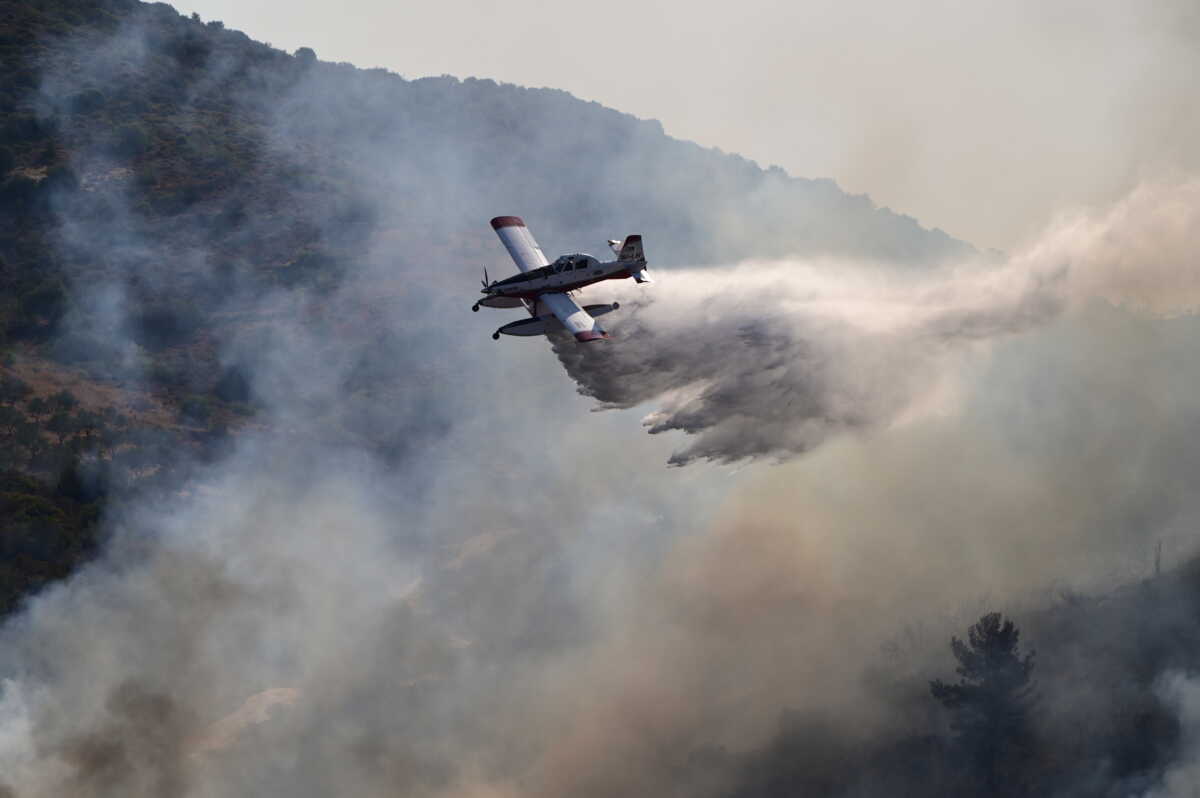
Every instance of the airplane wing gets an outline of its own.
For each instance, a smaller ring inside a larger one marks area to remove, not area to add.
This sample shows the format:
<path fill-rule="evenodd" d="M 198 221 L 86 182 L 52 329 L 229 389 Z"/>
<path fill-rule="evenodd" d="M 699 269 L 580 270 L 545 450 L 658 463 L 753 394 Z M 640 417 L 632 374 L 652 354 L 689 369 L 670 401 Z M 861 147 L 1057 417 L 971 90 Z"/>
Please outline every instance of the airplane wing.
<path fill-rule="evenodd" d="M 608 338 L 608 334 L 588 312 L 581 308 L 565 293 L 547 293 L 539 296 L 532 318 L 506 325 L 504 329 L 508 334 L 529 335 L 543 334 L 546 330 L 546 324 L 541 319 L 544 310 L 549 310 L 578 341 L 583 342 Z M 525 272 L 548 265 L 549 261 L 521 218 L 514 216 L 500 216 L 491 219 L 491 225 L 501 239 L 520 271 Z"/>
<path fill-rule="evenodd" d="M 578 342 L 584 342 L 609 338 L 608 334 L 595 319 L 586 311 L 578 306 L 570 297 L 563 293 L 547 293 L 539 296 L 539 304 L 543 303 L 558 319 L 566 330 L 572 333 Z"/>
<path fill-rule="evenodd" d="M 521 218 L 514 216 L 499 216 L 491 219 L 491 225 L 500 238 L 521 272 L 526 272 L 549 264 L 549 261 Z"/>

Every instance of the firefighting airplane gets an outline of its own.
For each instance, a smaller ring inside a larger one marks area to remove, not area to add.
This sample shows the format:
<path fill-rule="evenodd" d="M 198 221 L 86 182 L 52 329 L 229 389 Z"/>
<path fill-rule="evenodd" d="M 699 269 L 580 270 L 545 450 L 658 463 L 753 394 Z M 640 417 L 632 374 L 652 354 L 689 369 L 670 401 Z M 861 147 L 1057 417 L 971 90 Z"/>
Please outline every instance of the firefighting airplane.
<path fill-rule="evenodd" d="M 555 329 L 567 329 L 579 343 L 607 339 L 609 335 L 597 321 L 596 317 L 618 309 L 619 303 L 579 306 L 568 294 L 590 284 L 605 280 L 631 278 L 640 283 L 651 282 L 645 274 L 646 265 L 640 235 L 630 235 L 622 241 L 610 240 L 609 245 L 618 259 L 603 263 L 594 257 L 584 254 L 563 255 L 551 264 L 522 220 L 515 216 L 499 216 L 491 220 L 491 224 L 512 257 L 521 273 L 502 280 L 488 282 L 485 268 L 482 291 L 486 296 L 471 308 L 477 312 L 480 306 L 495 308 L 525 308 L 532 317 L 503 325 L 492 334 L 497 341 L 501 335 L 526 336 L 541 335 Z"/>

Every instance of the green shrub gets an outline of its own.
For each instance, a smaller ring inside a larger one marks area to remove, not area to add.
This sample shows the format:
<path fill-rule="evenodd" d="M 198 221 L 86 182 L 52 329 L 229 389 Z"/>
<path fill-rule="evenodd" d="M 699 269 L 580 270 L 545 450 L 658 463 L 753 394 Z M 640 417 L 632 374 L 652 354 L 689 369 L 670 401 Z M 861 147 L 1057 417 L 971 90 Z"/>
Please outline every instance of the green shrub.
<path fill-rule="evenodd" d="M 178 61 L 180 65 L 186 68 L 200 68 L 206 63 L 211 51 L 211 44 L 202 36 L 193 34 L 190 32 L 167 44 L 166 51 Z"/>
<path fill-rule="evenodd" d="M 144 162 L 136 168 L 134 178 L 137 185 L 142 191 L 147 191 L 155 188 L 167 178 L 168 174 L 167 170 L 160 165 Z"/>
<path fill-rule="evenodd" d="M 19 174 L 9 178 L 0 185 L 0 210 L 5 210 L 14 214 L 31 210 L 37 194 L 39 181 Z"/>
<path fill-rule="evenodd" d="M 61 152 L 56 141 L 52 138 L 47 139 L 44 147 L 36 160 L 37 165 L 46 166 L 51 166 L 59 162 Z"/>
<path fill-rule="evenodd" d="M 20 402 L 27 398 L 32 391 L 29 385 L 24 381 L 14 376 L 8 375 L 0 375 L 0 404 L 6 405 Z"/>
<path fill-rule="evenodd" d="M 29 558 L 42 562 L 59 560 L 67 554 L 70 545 L 67 530 L 68 518 L 54 503 L 40 496 L 20 493 L 2 493 L 0 497 L 0 552 L 9 557 Z"/>
<path fill-rule="evenodd" d="M 25 473 L 15 470 L 0 471 L 0 494 L 14 493 L 39 494 L 43 487 L 36 479 Z"/>
<path fill-rule="evenodd" d="M 54 409 L 60 413 L 70 413 L 79 407 L 79 402 L 76 396 L 70 391 L 66 389 L 62 389 L 49 397 L 49 401 Z"/>
<path fill-rule="evenodd" d="M 6 121 L 0 134 L 6 142 L 22 143 L 44 139 L 49 133 L 47 126 L 31 114 L 22 114 L 13 116 Z"/>
<path fill-rule="evenodd" d="M 63 512 L 50 501 L 40 496 L 24 493 L 6 492 L 0 494 L 0 515 L 9 523 L 29 523 L 33 522 L 54 523 L 62 523 L 66 520 Z"/>
<path fill-rule="evenodd" d="M 279 272 L 279 278 L 285 285 L 292 286 L 316 283 L 322 281 L 336 281 L 344 271 L 343 265 L 334 257 L 324 252 L 318 251 L 306 251 L 289 264 L 285 265 Z"/>
<path fill-rule="evenodd" d="M 106 99 L 103 93 L 95 89 L 87 89 L 80 92 L 73 97 L 70 102 L 70 109 L 73 114 L 89 114 L 102 108 L 106 104 Z"/>
<path fill-rule="evenodd" d="M 63 283 L 58 278 L 50 278 L 43 281 L 33 288 L 21 295 L 19 299 L 21 313 L 30 318 L 38 318 L 50 321 L 55 321 L 60 318 L 65 309 L 66 303 L 66 292 Z"/>
<path fill-rule="evenodd" d="M 189 339 L 203 323 L 203 317 L 197 309 L 185 303 L 164 303 L 147 307 L 133 317 L 132 322 L 134 339 L 141 345 L 151 350 L 158 350 L 182 343 Z"/>
<path fill-rule="evenodd" d="M 138 124 L 126 124 L 113 131 L 109 139 L 106 149 L 111 156 L 129 160 L 145 153 L 149 148 L 151 140 L 149 136 Z"/>
<path fill-rule="evenodd" d="M 213 388 L 213 394 L 223 401 L 231 403 L 244 403 L 249 401 L 252 395 L 250 383 L 241 369 L 237 367 L 232 367 L 226 369 Z"/>
<path fill-rule="evenodd" d="M 198 395 L 193 395 L 183 400 L 180 405 L 180 410 L 183 416 L 192 423 L 207 425 L 212 416 L 213 410 L 210 398 Z"/>
<path fill-rule="evenodd" d="M 78 176 L 72 168 L 64 163 L 50 169 L 42 183 L 41 188 L 46 191 L 66 190 L 71 191 L 78 190 L 80 183 Z"/>
<path fill-rule="evenodd" d="M 155 386 L 174 392 L 187 386 L 189 381 L 189 375 L 187 367 L 178 363 L 166 362 L 154 362 L 147 370 L 147 377 Z"/>

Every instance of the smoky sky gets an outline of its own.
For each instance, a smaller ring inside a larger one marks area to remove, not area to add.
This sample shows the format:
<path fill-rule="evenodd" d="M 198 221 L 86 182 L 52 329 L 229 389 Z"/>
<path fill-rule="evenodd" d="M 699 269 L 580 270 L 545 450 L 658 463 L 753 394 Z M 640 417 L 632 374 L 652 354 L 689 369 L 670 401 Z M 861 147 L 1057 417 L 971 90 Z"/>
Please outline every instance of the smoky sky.
<path fill-rule="evenodd" d="M 275 99 L 264 123 L 270 156 L 303 165 L 312 128 L 348 142 L 343 167 L 364 180 L 359 199 L 386 216 L 414 178 L 431 181 L 417 222 L 443 217 L 443 226 L 375 230 L 343 283 L 327 291 L 235 281 L 223 312 L 245 314 L 216 341 L 221 360 L 245 369 L 262 411 L 222 458 L 197 465 L 186 489 L 118 504 L 108 519 L 112 542 L 98 561 L 42 595 L 0 629 L 0 778 L 20 798 L 45 796 L 722 795 L 737 776 L 712 751 L 742 756 L 769 743 L 784 709 L 801 715 L 850 750 L 925 722 L 924 679 L 949 671 L 944 642 L 986 608 L 1021 612 L 1063 587 L 1088 591 L 1145 574 L 1154 542 L 1165 541 L 1169 564 L 1190 554 L 1200 503 L 1191 475 L 1200 459 L 1196 361 L 1195 181 L 1149 182 L 1105 207 L 1045 220 L 1044 233 L 1006 258 L 913 264 L 853 254 L 746 259 L 732 253 L 704 269 L 656 268 L 653 230 L 644 228 L 654 285 L 619 287 L 610 343 L 590 347 L 488 337 L 501 314 L 469 313 L 479 261 L 505 255 L 487 228 L 475 164 L 428 128 L 403 129 L 428 160 L 414 167 L 380 130 L 348 137 L 323 110 L 344 85 L 318 72 Z M 172 259 L 115 257 L 160 251 L 165 234 L 118 202 L 114 225 L 62 209 L 57 247 L 104 246 L 121 270 L 106 285 L 69 286 L 86 301 L 67 325 L 99 324 L 128 380 L 139 379 L 139 344 L 128 335 L 132 276 L 170 286 L 184 273 L 218 272 L 223 253 L 200 233 Z M 1164 673 L 1159 689 L 1190 729 L 1183 755 L 1152 777 L 1165 791 L 1186 782 L 1194 761 L 1194 688 L 1186 678 Z M 110 39 L 75 44 L 96 73 L 139 52 L 147 32 L 131 23 Z M 75 167 L 84 175 L 111 168 L 83 128 L 73 130 Z M 575 246 L 570 223 L 552 218 L 546 234 L 529 218 L 547 251 Z M 247 219 L 237 235 L 270 242 L 275 219 Z M 363 83 L 354 101 L 386 106 L 394 97 L 379 83 Z M 42 81 L 47 104 L 72 73 L 51 62 Z M 317 192 L 285 199 L 318 221 L 327 207 Z M 645 435 L 634 412 L 590 412 L 604 406 L 636 408 L 661 435 Z M 1098 692 L 1078 702 L 1096 712 L 1107 700 Z M 206 76 L 219 82 L 230 65 L 217 59 Z M 345 234 L 330 221 L 324 241 Z"/>
<path fill-rule="evenodd" d="M 198 0 L 179 7 L 248 31 L 289 50 L 308 45 L 328 60 L 386 67 L 407 76 L 472 75 L 526 85 L 556 87 L 663 124 L 670 135 L 784 167 L 795 176 L 832 178 L 846 188 L 984 247 L 1012 250 L 1037 234 L 1051 214 L 1063 206 L 1113 203 L 1143 179 L 1158 179 L 1198 167 L 1197 116 L 1190 79 L 1196 70 L 1198 23 L 1194 3 L 1164 0 L 1132 6 L 1126 3 L 912 3 L 755 0 L 733 14 L 719 3 L 665 2 L 546 7 L 524 2 L 500 7 L 470 0 L 401 11 L 367 0 L 336 8 L 320 2 L 289 3 Z"/>

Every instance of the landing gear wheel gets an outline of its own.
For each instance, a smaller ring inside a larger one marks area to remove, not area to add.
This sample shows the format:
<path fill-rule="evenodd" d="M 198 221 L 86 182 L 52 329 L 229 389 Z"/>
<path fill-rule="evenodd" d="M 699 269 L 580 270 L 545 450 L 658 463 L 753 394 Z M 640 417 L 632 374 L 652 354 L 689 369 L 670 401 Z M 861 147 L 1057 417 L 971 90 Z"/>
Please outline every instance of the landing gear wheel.
<path fill-rule="evenodd" d="M 614 311 L 619 309 L 620 306 L 619 303 L 614 301 L 612 304 L 612 308 Z"/>
<path fill-rule="evenodd" d="M 478 304 L 474 304 L 471 308 L 473 312 L 478 312 L 480 307 Z"/>
<path fill-rule="evenodd" d="M 500 332 L 494 332 L 492 336 L 493 340 L 499 340 L 500 336 Z"/>

